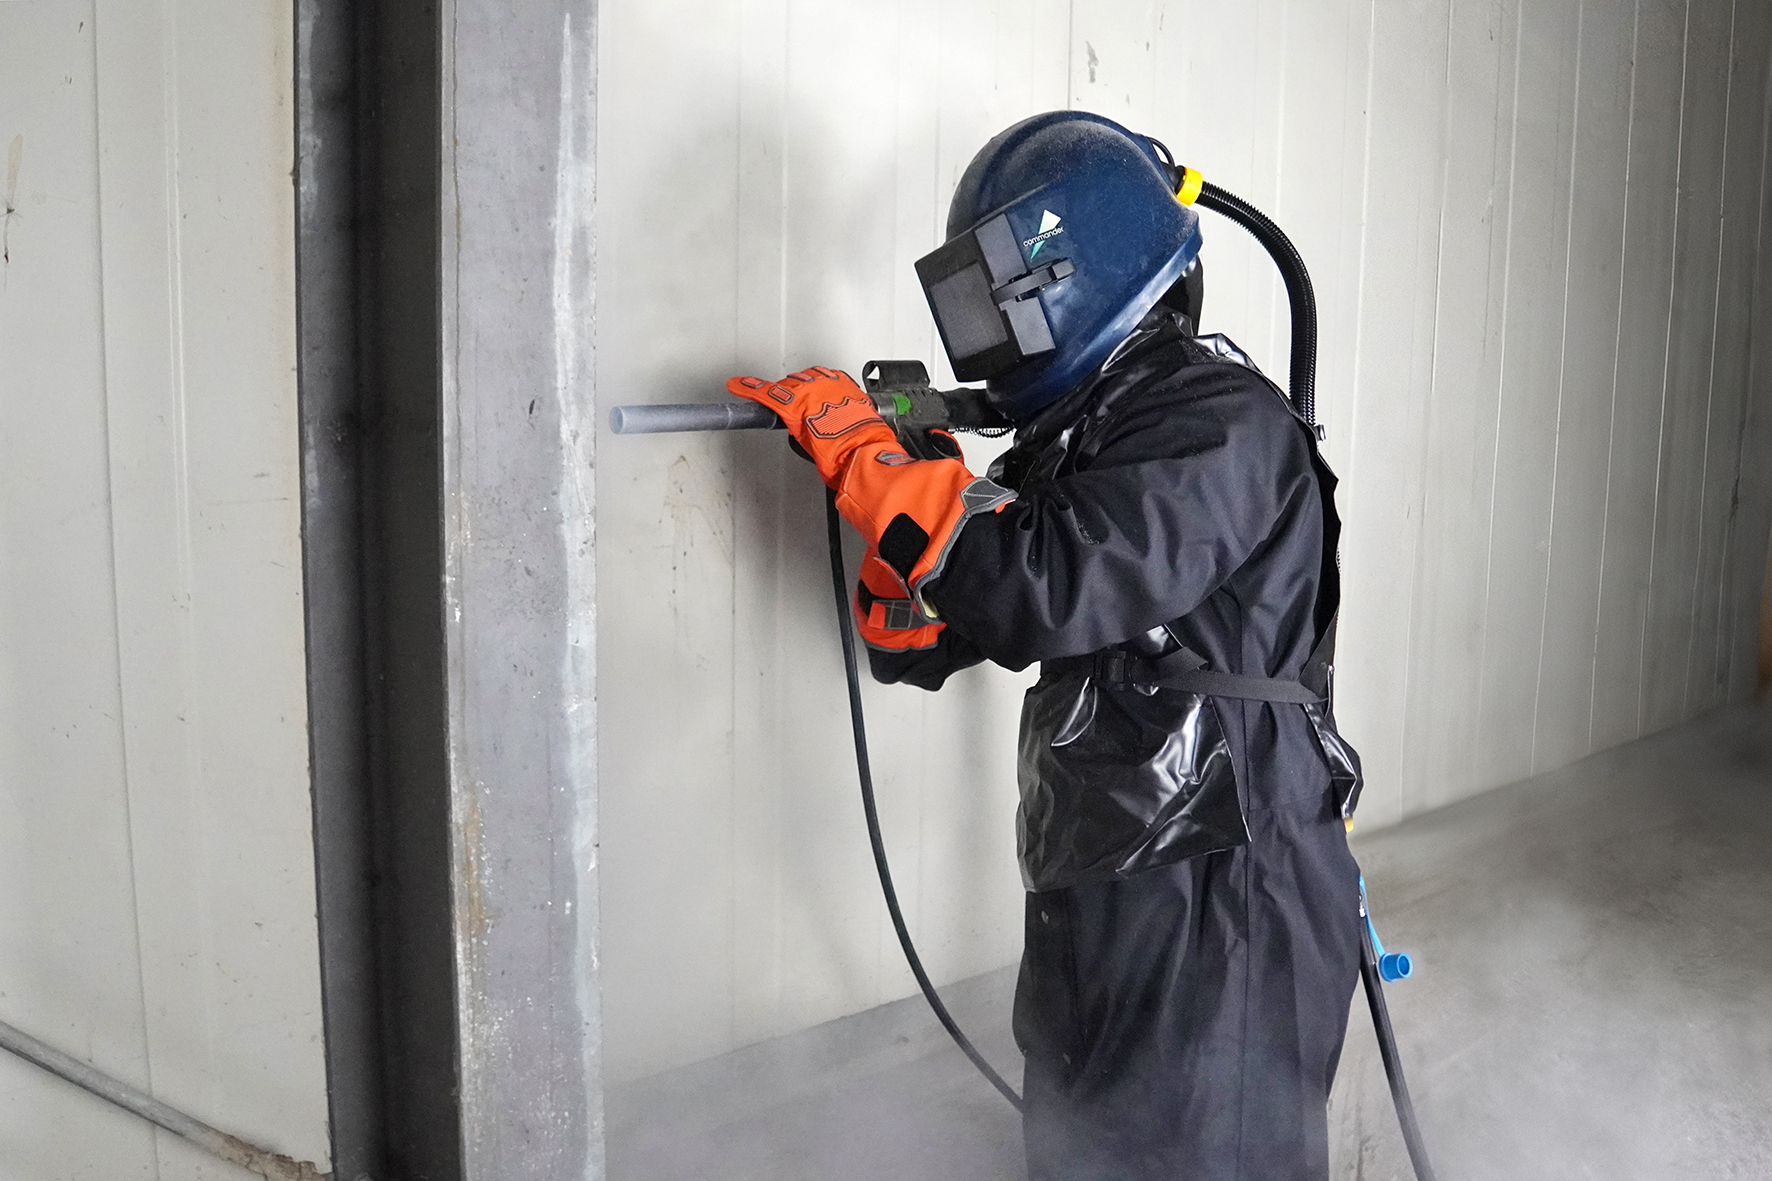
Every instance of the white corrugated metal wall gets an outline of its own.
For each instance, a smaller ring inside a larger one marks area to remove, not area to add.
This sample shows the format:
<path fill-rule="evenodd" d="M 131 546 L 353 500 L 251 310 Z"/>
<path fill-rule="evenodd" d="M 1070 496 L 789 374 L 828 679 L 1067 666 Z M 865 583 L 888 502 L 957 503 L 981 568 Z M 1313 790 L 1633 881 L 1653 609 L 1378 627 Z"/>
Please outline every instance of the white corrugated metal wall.
<path fill-rule="evenodd" d="M 325 1162 L 327 1143 L 307 763 L 294 335 L 291 8 L 287 0 L 12 0 L 0 3 L 0 151 L 6 151 L 4 251 L 0 274 L 0 1017 L 217 1126 L 302 1158 Z M 246 1176 L 10 1056 L 0 1054 L 0 1175 L 9 1181 Z"/>
<path fill-rule="evenodd" d="M 1749 693 L 1772 481 L 1769 378 L 1749 343 L 1772 344 L 1761 270 L 1770 8 L 1757 0 L 1116 0 L 904 0 L 860 6 L 789 0 L 612 0 L 601 26 L 599 395 L 606 403 L 713 399 L 727 374 L 920 356 L 947 379 L 910 262 L 938 243 L 950 187 L 979 145 L 1018 117 L 1065 105 L 1100 111 L 1166 140 L 1182 159 L 1275 215 L 1310 262 L 1324 311 L 1319 397 L 1348 524 L 1339 711 L 1370 772 L 1362 820 L 1368 828 L 1553 767 Z M 872 881 L 847 743 L 815 478 L 776 438 L 605 438 L 599 449 L 605 1010 L 610 1074 L 629 1078 L 912 992 Z M 937 977 L 948 980 L 1008 963 L 1018 953 L 1020 892 L 1012 859 L 1013 745 L 1020 677 L 989 669 L 965 673 L 938 696 L 887 686 L 868 690 L 886 830 L 914 929 Z M 1285 304 L 1268 262 L 1237 230 L 1207 215 L 1208 327 L 1228 332 L 1283 378 Z"/>

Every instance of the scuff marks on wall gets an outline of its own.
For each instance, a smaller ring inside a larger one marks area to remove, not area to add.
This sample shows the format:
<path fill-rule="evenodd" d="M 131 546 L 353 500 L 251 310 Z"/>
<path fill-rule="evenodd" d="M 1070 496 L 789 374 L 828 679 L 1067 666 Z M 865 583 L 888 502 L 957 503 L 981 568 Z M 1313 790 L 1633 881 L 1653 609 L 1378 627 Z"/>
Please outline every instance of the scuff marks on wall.
<path fill-rule="evenodd" d="M 16 197 L 18 180 L 22 162 L 24 137 L 22 133 L 13 136 L 8 151 L 4 205 L 0 212 L 0 274 L 9 273 L 10 257 L 10 232 L 14 218 L 18 215 Z"/>
<path fill-rule="evenodd" d="M 722 563 L 730 564 L 734 557 L 731 530 L 732 482 L 728 465 L 722 463 L 692 462 L 687 452 L 678 455 L 668 469 L 663 507 L 672 524 L 672 581 L 671 594 L 674 608 L 697 611 L 688 577 L 692 554 L 706 554 L 705 543 L 712 543 L 718 550 Z"/>
<path fill-rule="evenodd" d="M 1772 538 L 1769 538 L 1764 568 L 1760 612 L 1760 629 L 1758 651 L 1758 668 L 1757 689 L 1763 693 L 1772 683 Z"/>

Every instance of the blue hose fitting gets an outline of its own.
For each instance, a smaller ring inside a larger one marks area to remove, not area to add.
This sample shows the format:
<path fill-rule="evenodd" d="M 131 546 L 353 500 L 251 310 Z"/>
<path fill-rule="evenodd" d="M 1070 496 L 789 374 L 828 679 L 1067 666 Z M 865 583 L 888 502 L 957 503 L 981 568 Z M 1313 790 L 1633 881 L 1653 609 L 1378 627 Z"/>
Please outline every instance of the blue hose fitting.
<path fill-rule="evenodd" d="M 1377 957 L 1380 976 L 1385 983 L 1393 983 L 1407 978 L 1413 974 L 1413 963 L 1409 954 L 1398 952 L 1394 953 L 1386 952 L 1373 924 L 1367 903 L 1365 882 L 1362 874 L 1360 881 L 1361 916 L 1367 926 Z"/>

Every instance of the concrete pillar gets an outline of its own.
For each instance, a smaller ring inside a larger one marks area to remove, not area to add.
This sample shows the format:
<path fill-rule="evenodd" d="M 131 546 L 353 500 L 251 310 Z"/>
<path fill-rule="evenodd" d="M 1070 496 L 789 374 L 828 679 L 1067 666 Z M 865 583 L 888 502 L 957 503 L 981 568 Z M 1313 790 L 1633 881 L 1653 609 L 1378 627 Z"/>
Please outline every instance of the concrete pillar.
<path fill-rule="evenodd" d="M 452 0 L 442 5 L 441 442 L 450 801 L 463 1176 L 471 1181 L 600 1177 L 594 582 L 593 236 L 596 5 L 589 0 L 546 0 L 518 5 L 488 0 Z"/>
<path fill-rule="evenodd" d="M 328 1072 L 337 1176 L 343 1181 L 560 1181 L 601 1176 L 596 788 L 592 345 L 595 4 L 590 0 L 500 4 L 485 0 L 298 0 L 298 195 L 309 683 Z"/>

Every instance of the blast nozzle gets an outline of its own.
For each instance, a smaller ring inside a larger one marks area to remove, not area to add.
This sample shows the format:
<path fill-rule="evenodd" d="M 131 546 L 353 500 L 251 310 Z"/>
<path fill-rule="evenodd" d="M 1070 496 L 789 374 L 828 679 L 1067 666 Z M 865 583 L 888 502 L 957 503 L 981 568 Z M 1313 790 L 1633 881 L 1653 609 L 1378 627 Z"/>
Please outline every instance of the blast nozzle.
<path fill-rule="evenodd" d="M 619 405 L 611 410 L 611 426 L 616 434 L 630 434 L 763 429 L 779 429 L 783 421 L 765 406 L 733 397 L 725 402 L 702 404 Z"/>
<path fill-rule="evenodd" d="M 864 387 L 887 422 L 902 433 L 935 428 L 992 435 L 1007 432 L 1012 424 L 988 404 L 982 389 L 933 390 L 922 361 L 870 361 L 862 368 Z M 613 407 L 610 417 L 613 432 L 625 435 L 653 433 L 779 429 L 783 421 L 765 406 L 737 397 L 722 401 L 704 404 L 638 404 Z"/>

